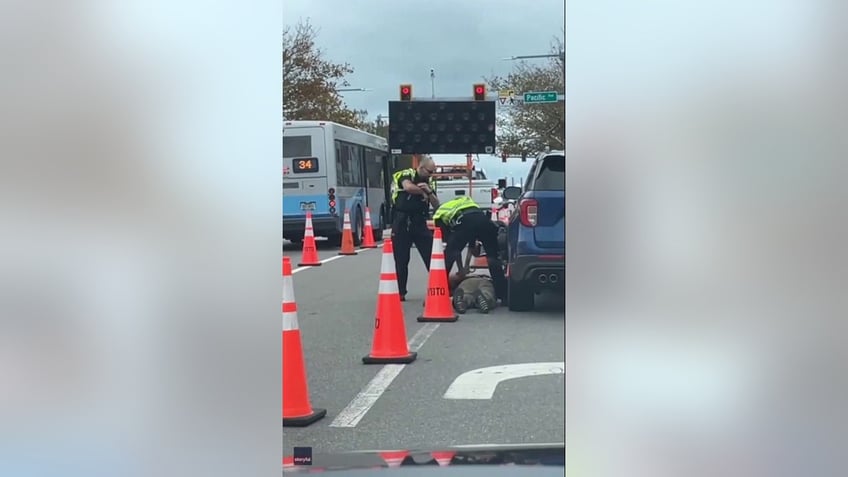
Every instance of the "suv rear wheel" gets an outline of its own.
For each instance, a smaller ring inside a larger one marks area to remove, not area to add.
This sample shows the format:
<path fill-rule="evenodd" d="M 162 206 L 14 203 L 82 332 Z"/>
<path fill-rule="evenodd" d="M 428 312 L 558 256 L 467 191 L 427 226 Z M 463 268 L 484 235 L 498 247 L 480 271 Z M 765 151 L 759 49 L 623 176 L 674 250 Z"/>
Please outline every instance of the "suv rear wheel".
<path fill-rule="evenodd" d="M 521 312 L 526 311 L 530 311 L 534 308 L 535 294 L 534 289 L 525 282 L 514 281 L 514 280 L 510 278 L 508 284 L 508 307 L 510 311 L 517 311 Z"/>

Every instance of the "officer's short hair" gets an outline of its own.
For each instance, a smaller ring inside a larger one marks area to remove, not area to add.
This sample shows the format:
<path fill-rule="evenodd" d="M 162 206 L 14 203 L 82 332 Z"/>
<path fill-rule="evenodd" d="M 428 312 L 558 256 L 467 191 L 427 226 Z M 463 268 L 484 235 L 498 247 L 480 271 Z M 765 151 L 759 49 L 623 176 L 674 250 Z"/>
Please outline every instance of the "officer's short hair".
<path fill-rule="evenodd" d="M 419 167 L 422 167 L 427 165 L 434 164 L 434 159 L 429 155 L 425 155 L 420 158 L 419 163 Z"/>

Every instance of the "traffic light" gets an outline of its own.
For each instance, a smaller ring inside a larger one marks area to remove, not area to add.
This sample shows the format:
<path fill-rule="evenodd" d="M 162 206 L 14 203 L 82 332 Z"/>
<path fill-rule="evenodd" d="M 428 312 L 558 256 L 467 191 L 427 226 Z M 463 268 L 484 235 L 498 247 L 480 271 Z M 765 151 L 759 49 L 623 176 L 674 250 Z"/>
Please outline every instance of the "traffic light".
<path fill-rule="evenodd" d="M 474 101 L 486 101 L 486 84 L 474 84 Z"/>
<path fill-rule="evenodd" d="M 412 86 L 408 84 L 404 84 L 400 86 L 400 97 L 401 101 L 411 101 L 412 95 Z"/>

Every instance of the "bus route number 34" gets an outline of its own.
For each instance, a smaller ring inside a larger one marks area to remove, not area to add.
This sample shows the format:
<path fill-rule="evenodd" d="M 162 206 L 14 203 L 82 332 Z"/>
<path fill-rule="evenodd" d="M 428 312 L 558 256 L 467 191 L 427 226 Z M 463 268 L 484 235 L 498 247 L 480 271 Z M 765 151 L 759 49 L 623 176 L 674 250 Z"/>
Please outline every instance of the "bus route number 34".
<path fill-rule="evenodd" d="M 294 173 L 312 173 L 318 171 L 318 162 L 317 158 L 304 158 L 302 159 L 294 159 L 292 165 L 292 169 Z"/>

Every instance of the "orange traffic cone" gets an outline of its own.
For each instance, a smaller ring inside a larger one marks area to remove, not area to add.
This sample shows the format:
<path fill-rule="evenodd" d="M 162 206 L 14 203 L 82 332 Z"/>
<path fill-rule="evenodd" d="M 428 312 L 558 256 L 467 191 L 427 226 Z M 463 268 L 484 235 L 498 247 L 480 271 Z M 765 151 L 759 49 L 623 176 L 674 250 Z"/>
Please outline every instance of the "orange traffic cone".
<path fill-rule="evenodd" d="M 509 219 L 510 215 L 510 211 L 507 207 L 507 209 L 500 210 L 498 216 L 498 220 L 506 223 Z"/>
<path fill-rule="evenodd" d="M 488 262 L 485 254 L 480 256 L 473 257 L 471 268 L 476 269 L 474 270 L 481 269 L 488 269 Z M 470 249 L 467 253 L 471 254 Z"/>
<path fill-rule="evenodd" d="M 478 241 L 475 246 L 481 254 L 480 256 L 474 256 L 471 247 L 468 247 L 466 251 L 466 259 L 465 257 L 466 268 L 468 272 L 488 268 L 488 264 L 485 252 L 482 250 L 481 245 Z"/>
<path fill-rule="evenodd" d="M 364 228 L 362 246 L 362 248 L 372 249 L 378 247 L 374 239 L 374 235 L 371 222 L 370 214 L 370 210 L 367 206 L 365 210 Z"/>
<path fill-rule="evenodd" d="M 417 318 L 419 322 L 454 322 L 459 319 L 453 309 L 449 292 L 448 277 L 445 265 L 444 249 L 442 245 L 442 236 L 440 228 L 436 228 L 434 232 L 428 286 L 423 315 Z"/>
<path fill-rule="evenodd" d="M 305 427 L 317 421 L 326 415 L 326 409 L 312 409 L 309 399 L 308 388 L 301 338 L 297 318 L 297 307 L 293 287 L 291 263 L 289 257 L 283 257 L 283 292 L 282 313 L 283 317 L 282 348 L 282 415 L 283 427 Z"/>
<path fill-rule="evenodd" d="M 436 460 L 439 466 L 449 466 L 457 451 L 434 451 L 430 453 L 435 460 Z"/>
<path fill-rule="evenodd" d="M 378 292 L 372 348 L 371 353 L 367 356 L 362 358 L 363 364 L 407 364 L 413 362 L 417 357 L 417 353 L 409 351 L 406 334 L 404 315 L 399 293 L 391 238 L 386 238 L 384 243 Z"/>
<path fill-rule="evenodd" d="M 411 454 L 408 450 L 402 450 L 400 451 L 388 451 L 380 452 L 379 454 L 389 467 L 392 468 L 400 467 L 405 459 Z"/>
<path fill-rule="evenodd" d="M 353 236 L 351 226 L 350 215 L 349 210 L 346 210 L 344 214 L 344 222 L 342 240 L 342 246 L 339 255 L 356 255 L 359 253 L 355 251 L 353 240 Z"/>
<path fill-rule="evenodd" d="M 301 258 L 302 262 L 297 265 L 299 266 L 321 266 L 322 264 L 319 258 L 313 230 L 311 212 L 306 212 L 306 219 L 303 245 Z"/>

